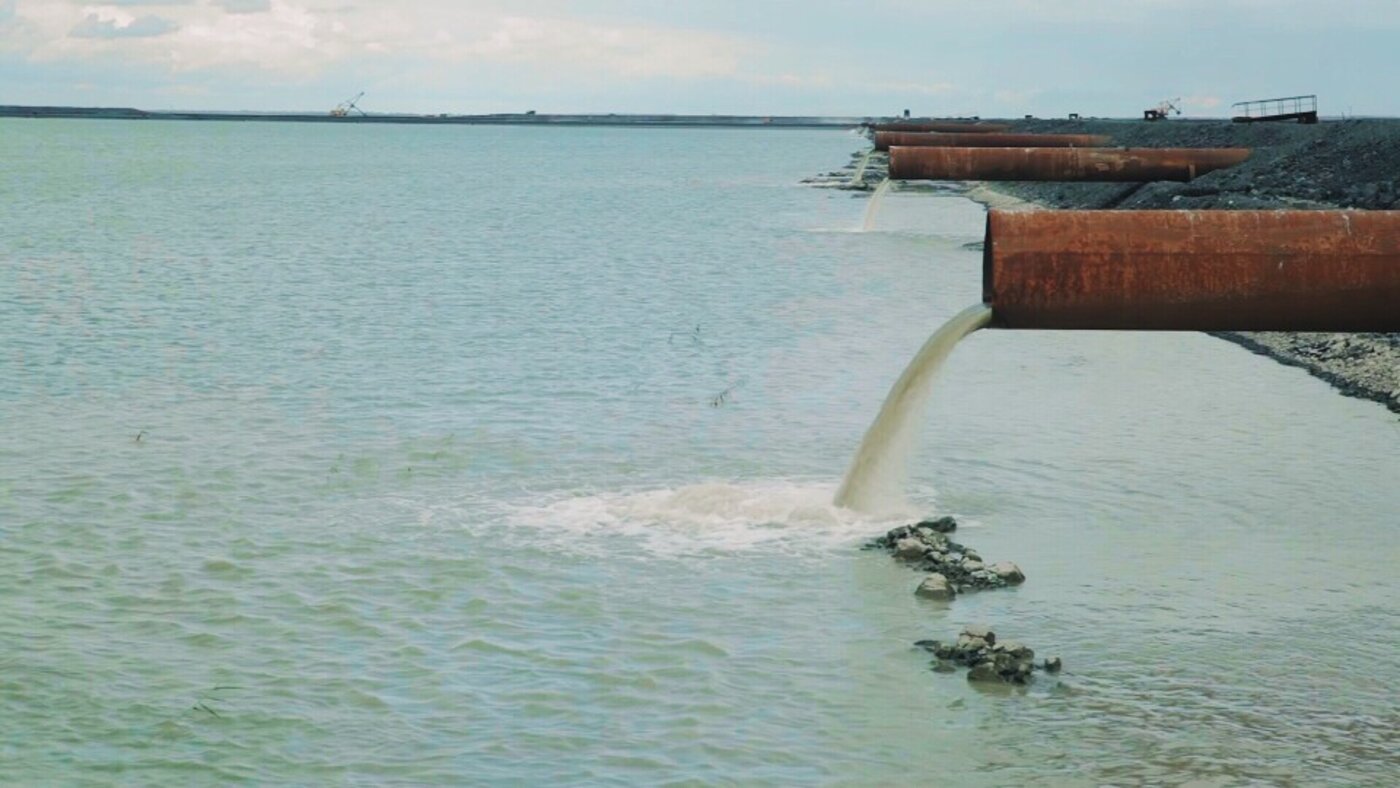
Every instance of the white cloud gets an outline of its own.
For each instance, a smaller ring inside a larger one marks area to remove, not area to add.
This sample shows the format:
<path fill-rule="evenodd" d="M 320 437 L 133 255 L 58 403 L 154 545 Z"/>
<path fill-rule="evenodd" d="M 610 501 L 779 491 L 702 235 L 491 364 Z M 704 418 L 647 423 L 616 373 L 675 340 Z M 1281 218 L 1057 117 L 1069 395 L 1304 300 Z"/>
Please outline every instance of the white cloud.
<path fill-rule="evenodd" d="M 90 13 L 70 30 L 69 36 L 73 38 L 104 39 L 149 38 L 164 36 L 178 30 L 180 25 L 167 19 L 153 15 L 146 15 L 123 21 L 111 18 L 101 18 L 95 13 Z"/>
<path fill-rule="evenodd" d="M 210 0 L 212 5 L 221 6 L 228 14 L 244 14 L 265 12 L 271 9 L 271 0 Z"/>
<path fill-rule="evenodd" d="M 134 16 L 119 4 L 137 5 L 135 0 L 84 5 L 37 0 L 0 0 L 30 26 L 22 41 L 7 43 L 41 61 L 84 59 L 120 52 L 123 58 L 163 64 L 176 71 L 224 67 L 252 68 L 296 79 L 311 78 L 343 62 L 370 62 L 387 57 L 425 64 L 507 63 L 521 65 L 545 74 L 589 72 L 627 78 L 700 78 L 734 75 L 753 45 L 737 36 L 638 23 L 599 23 L 558 15 L 520 15 L 477 3 L 467 6 L 436 0 L 404 0 L 399 3 L 343 5 L 334 0 L 213 0 L 198 4 L 166 5 L 161 16 Z M 142 40 L 159 36 L 159 43 Z"/>
<path fill-rule="evenodd" d="M 1206 110 L 1218 108 L 1224 103 L 1223 99 L 1217 96 L 1205 95 L 1201 96 L 1187 96 L 1182 99 L 1182 103 L 1185 108 Z"/>
<path fill-rule="evenodd" d="M 503 62 L 549 63 L 597 68 L 624 76 L 712 77 L 733 75 L 739 68 L 740 47 L 730 38 L 714 34 L 639 26 L 603 26 L 566 19 L 513 16 L 500 19 L 488 34 L 461 41 L 437 41 L 446 56 L 461 60 L 480 59 Z"/>

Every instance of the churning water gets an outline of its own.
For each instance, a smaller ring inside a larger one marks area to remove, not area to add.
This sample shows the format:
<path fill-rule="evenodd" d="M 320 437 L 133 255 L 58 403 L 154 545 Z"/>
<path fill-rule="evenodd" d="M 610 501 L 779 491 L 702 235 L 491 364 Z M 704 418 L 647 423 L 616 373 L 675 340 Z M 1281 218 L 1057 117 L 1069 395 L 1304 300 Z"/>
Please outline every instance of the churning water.
<path fill-rule="evenodd" d="M 894 522 L 832 504 L 852 454 L 886 393 L 932 329 L 980 297 L 981 208 L 956 196 L 885 194 L 874 234 L 817 230 L 859 227 L 867 200 L 797 185 L 850 156 L 850 135 L 812 131 L 432 128 L 0 120 L 0 772 L 5 783 L 388 783 L 1097 784 L 1388 783 L 1395 775 L 1400 604 L 1391 557 L 1400 554 L 1400 427 L 1382 407 L 1341 397 L 1315 379 L 1204 335 L 981 331 L 944 364 L 906 489 L 911 509 L 960 517 L 960 541 L 1026 569 L 1027 584 L 931 607 L 911 595 L 919 577 L 859 545 Z M 958 676 L 935 675 L 913 643 L 977 621 L 1065 659 L 1066 673 L 1019 693 L 983 693 Z"/>

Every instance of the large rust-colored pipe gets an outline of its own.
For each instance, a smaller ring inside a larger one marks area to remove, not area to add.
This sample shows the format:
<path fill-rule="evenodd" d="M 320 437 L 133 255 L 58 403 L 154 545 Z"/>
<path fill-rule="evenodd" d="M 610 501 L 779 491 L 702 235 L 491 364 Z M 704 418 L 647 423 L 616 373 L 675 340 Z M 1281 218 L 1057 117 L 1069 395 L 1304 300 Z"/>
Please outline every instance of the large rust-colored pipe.
<path fill-rule="evenodd" d="M 894 146 L 925 147 L 1101 147 L 1107 144 L 1110 138 L 1104 135 L 1078 134 L 946 133 L 876 132 L 874 136 L 875 150 L 884 151 Z"/>
<path fill-rule="evenodd" d="M 1400 332 L 1400 211 L 991 211 L 988 217 L 984 249 L 983 300 L 993 311 L 991 326 L 1016 329 L 1095 329 L 1132 330 Z"/>
<path fill-rule="evenodd" d="M 1111 149 L 1079 148 L 969 148 L 908 147 L 895 146 L 890 149 L 889 175 L 893 179 L 919 180 L 1052 181 L 1089 181 L 1112 182 L 1187 181 L 1211 171 L 1235 165 L 1250 157 L 1250 149 L 1165 149 L 1131 148 Z"/>
<path fill-rule="evenodd" d="M 1009 131 L 1010 126 L 1005 124 L 985 123 L 949 122 L 924 122 L 913 121 L 899 123 L 871 124 L 871 128 L 877 133 L 882 131 L 905 132 L 977 133 L 1000 133 Z"/>

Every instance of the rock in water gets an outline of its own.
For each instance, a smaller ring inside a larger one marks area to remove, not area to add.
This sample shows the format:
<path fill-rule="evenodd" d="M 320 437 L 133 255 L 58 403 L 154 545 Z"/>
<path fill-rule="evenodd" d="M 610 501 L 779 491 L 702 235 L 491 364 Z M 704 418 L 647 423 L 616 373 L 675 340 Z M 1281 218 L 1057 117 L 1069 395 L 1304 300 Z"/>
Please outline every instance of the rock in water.
<path fill-rule="evenodd" d="M 1024 582 L 1025 576 L 1013 562 L 1002 562 L 988 566 L 979 553 L 951 540 L 947 535 L 958 527 L 952 516 L 894 528 L 865 546 L 869 548 L 888 550 L 896 557 L 923 571 L 942 575 L 953 592 L 959 594 L 972 590 L 999 588 Z"/>
<path fill-rule="evenodd" d="M 950 516 L 945 516 L 937 519 L 921 521 L 916 525 L 916 529 L 927 528 L 935 532 L 945 534 L 950 533 L 956 530 L 957 526 L 956 520 Z"/>
<path fill-rule="evenodd" d="M 969 638 L 978 638 L 983 640 L 988 644 L 997 644 L 997 639 L 995 633 L 985 626 L 975 625 L 968 625 L 963 628 L 960 634 Z"/>
<path fill-rule="evenodd" d="M 996 667 L 991 661 L 980 663 L 972 667 L 967 676 L 968 681 L 977 682 L 1001 682 L 1002 678 Z"/>
<path fill-rule="evenodd" d="M 991 571 L 999 578 L 1008 585 L 1017 585 L 1025 581 L 1025 575 L 1015 563 L 1008 561 L 1002 561 L 994 564 L 990 567 Z"/>
<path fill-rule="evenodd" d="M 896 542 L 894 548 L 894 555 L 898 558 L 905 560 L 917 560 L 923 558 L 926 547 L 924 543 L 917 539 L 913 538 L 903 538 Z"/>
<path fill-rule="evenodd" d="M 1033 650 L 1013 640 L 998 642 L 994 648 L 994 651 L 1007 654 L 1017 659 L 1033 659 L 1034 655 Z"/>
<path fill-rule="evenodd" d="M 950 600 L 956 596 L 956 591 L 943 575 L 934 573 L 925 578 L 917 588 L 915 594 L 920 597 L 941 600 Z"/>
<path fill-rule="evenodd" d="M 933 655 L 935 659 L 931 667 L 936 672 L 950 672 L 950 666 L 959 665 L 969 668 L 968 680 L 972 682 L 985 682 L 1019 684 L 1029 683 L 1037 666 L 1034 660 L 1034 651 L 1020 642 L 1012 640 L 998 640 L 994 632 L 983 626 L 966 626 L 955 643 L 949 644 L 934 640 L 921 640 L 915 644 Z M 1062 663 L 1057 656 L 1045 660 L 1041 668 L 1048 672 L 1059 672 Z"/>

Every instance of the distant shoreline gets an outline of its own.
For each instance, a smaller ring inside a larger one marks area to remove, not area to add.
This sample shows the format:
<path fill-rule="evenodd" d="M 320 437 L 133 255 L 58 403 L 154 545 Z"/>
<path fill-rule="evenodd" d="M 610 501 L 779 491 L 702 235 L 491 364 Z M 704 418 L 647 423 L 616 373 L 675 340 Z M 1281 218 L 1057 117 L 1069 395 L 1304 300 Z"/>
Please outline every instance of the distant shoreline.
<path fill-rule="evenodd" d="M 885 120 L 877 117 L 825 116 L 679 115 L 675 114 L 556 114 L 514 113 L 469 115 L 400 113 L 335 116 L 327 112 L 250 112 L 150 111 L 130 108 L 0 105 L 0 117 L 41 119 L 46 118 L 117 120 L 330 123 L 338 124 L 463 125 L 507 125 L 565 127 L 605 126 L 707 128 L 838 129 L 854 128 L 866 123 Z"/>

